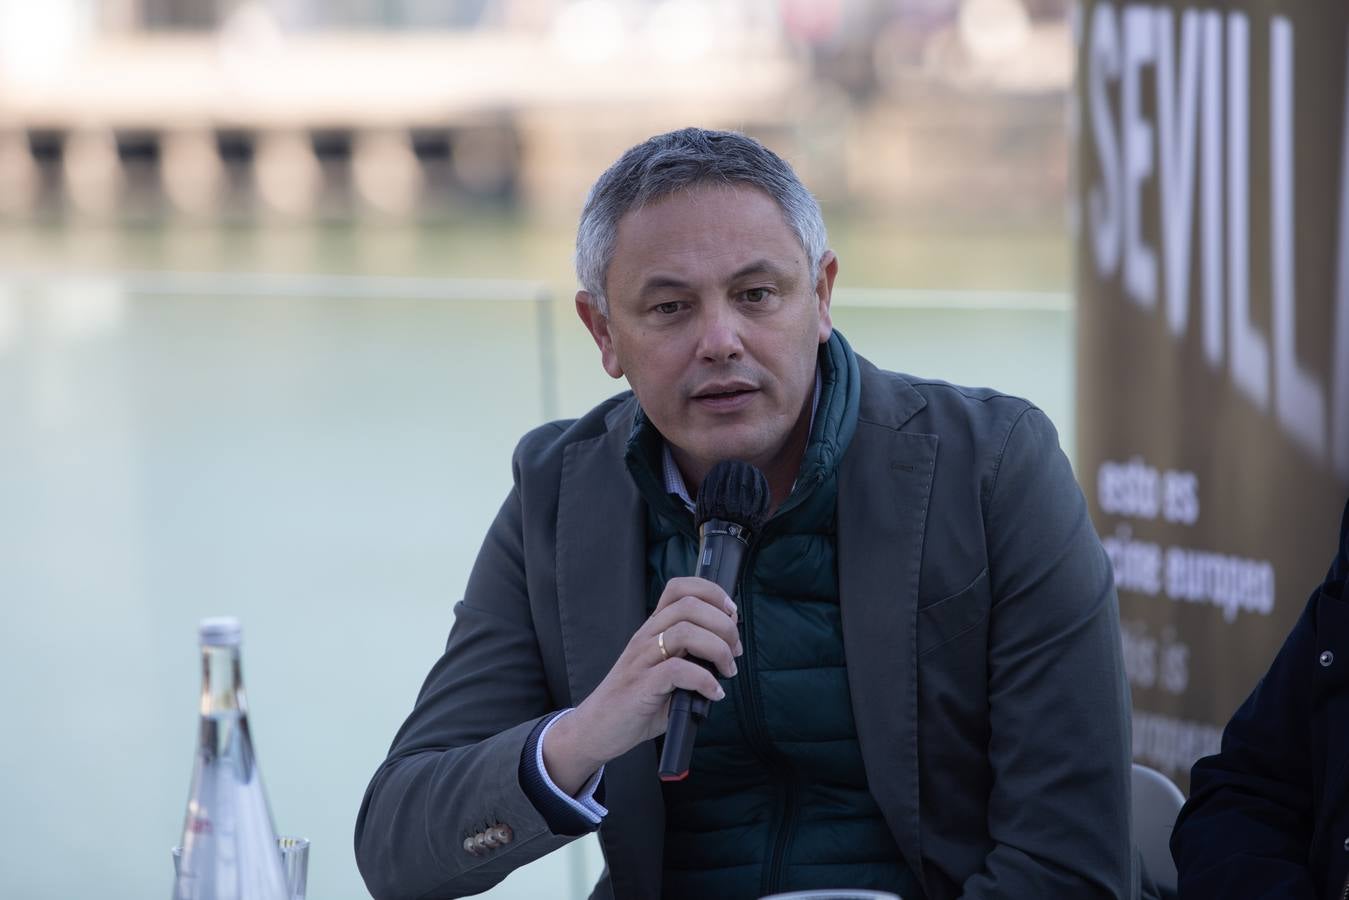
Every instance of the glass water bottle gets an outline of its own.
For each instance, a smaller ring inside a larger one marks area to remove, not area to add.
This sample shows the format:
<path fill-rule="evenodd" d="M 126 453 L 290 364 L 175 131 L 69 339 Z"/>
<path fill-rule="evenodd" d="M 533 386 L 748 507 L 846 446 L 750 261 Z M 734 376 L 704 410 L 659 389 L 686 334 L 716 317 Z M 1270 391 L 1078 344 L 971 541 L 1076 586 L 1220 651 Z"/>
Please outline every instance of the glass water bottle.
<path fill-rule="evenodd" d="M 198 745 L 181 843 L 182 854 L 173 894 L 174 900 L 287 900 L 288 893 L 276 837 L 251 739 L 240 662 L 241 629 L 237 618 L 204 619 L 200 625 L 202 680 Z"/>

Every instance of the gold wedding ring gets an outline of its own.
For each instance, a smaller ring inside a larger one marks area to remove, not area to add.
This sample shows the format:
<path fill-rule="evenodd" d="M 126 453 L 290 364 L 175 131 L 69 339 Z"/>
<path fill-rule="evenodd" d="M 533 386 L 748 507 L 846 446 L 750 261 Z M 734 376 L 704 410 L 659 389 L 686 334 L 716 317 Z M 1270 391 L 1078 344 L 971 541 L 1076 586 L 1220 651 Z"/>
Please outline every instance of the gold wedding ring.
<path fill-rule="evenodd" d="M 668 660 L 670 658 L 664 642 L 664 630 L 658 636 L 658 644 L 662 657 L 662 661 Z"/>

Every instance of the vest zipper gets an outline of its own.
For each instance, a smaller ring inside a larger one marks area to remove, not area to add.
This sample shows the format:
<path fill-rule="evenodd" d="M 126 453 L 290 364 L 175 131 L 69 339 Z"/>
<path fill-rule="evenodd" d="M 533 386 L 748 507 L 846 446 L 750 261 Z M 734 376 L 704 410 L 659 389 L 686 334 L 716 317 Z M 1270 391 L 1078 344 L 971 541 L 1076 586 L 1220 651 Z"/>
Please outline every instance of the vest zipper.
<path fill-rule="evenodd" d="M 740 709 L 745 711 L 744 732 L 751 748 L 769 770 L 781 780 L 781 815 L 776 825 L 771 851 L 761 879 L 761 895 L 781 892 L 787 850 L 794 827 L 795 809 L 794 773 L 775 751 L 764 725 L 763 706 L 758 687 L 753 649 L 753 603 L 749 598 L 748 580 L 757 552 L 760 534 L 749 549 L 737 588 L 737 595 L 741 598 L 740 609 L 744 652 L 734 686 L 739 695 Z"/>
<path fill-rule="evenodd" d="M 769 881 L 764 887 L 770 894 L 784 891 L 783 880 L 789 843 L 794 830 L 795 794 L 793 772 L 789 771 L 783 783 L 783 815 L 775 837 L 774 846 L 768 869 Z"/>

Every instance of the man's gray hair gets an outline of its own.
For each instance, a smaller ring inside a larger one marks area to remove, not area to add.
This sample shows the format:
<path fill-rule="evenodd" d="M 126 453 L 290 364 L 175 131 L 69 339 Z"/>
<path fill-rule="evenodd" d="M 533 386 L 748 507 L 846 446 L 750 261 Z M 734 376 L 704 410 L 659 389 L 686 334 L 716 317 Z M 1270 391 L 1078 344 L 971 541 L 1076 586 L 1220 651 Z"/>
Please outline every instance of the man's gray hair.
<path fill-rule="evenodd" d="M 786 162 L 759 142 L 740 133 L 687 128 L 650 138 L 625 152 L 597 181 L 587 197 L 578 228 L 575 261 L 579 281 L 603 316 L 609 313 L 605 287 L 607 272 L 614 255 L 618 223 L 626 213 L 685 189 L 706 184 L 743 185 L 761 189 L 776 202 L 807 256 L 812 283 L 818 279 L 820 262 L 827 245 L 827 235 L 819 205 Z"/>

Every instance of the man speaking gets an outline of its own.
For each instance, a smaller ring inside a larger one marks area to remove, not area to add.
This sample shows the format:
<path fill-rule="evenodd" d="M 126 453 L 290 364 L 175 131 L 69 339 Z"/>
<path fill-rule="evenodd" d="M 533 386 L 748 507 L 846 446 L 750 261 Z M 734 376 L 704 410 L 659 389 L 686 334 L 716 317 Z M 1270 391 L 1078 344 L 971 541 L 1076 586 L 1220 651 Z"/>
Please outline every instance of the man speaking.
<path fill-rule="evenodd" d="M 816 202 L 784 161 L 747 136 L 688 128 L 653 138 L 628 151 L 594 184 L 578 226 L 576 310 L 598 346 L 605 370 L 631 387 L 576 420 L 547 424 L 524 436 L 513 458 L 514 486 L 484 540 L 443 654 L 368 789 L 356 825 L 356 858 L 371 893 L 381 900 L 462 896 L 486 890 L 515 869 L 597 828 L 607 865 L 594 897 L 753 898 L 785 890 L 832 887 L 886 889 L 908 900 L 958 898 L 1127 898 L 1136 892 L 1129 832 L 1129 716 L 1112 574 L 1051 423 L 1036 407 L 1014 397 L 881 371 L 856 355 L 830 322 L 830 297 L 838 270 Z M 769 512 L 748 546 L 736 596 L 699 577 L 694 507 L 704 477 L 726 459 L 753 464 L 767 478 Z M 688 778 L 663 782 L 656 773 L 672 693 L 684 688 L 712 702 L 696 737 Z"/>

